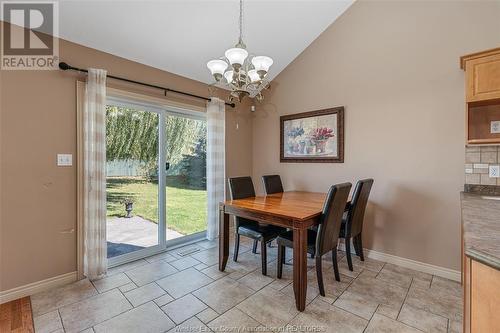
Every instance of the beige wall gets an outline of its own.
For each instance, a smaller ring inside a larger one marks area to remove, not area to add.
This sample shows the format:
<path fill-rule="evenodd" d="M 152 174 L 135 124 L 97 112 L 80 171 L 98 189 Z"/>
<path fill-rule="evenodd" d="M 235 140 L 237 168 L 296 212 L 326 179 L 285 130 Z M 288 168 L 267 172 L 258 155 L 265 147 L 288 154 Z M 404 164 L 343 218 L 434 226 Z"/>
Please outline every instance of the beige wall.
<path fill-rule="evenodd" d="M 331 184 L 347 181 L 354 182 L 360 178 L 373 177 L 375 182 L 365 222 L 364 246 L 378 251 L 456 270 L 460 270 L 460 216 L 459 193 L 464 183 L 464 75 L 459 66 L 459 56 L 472 52 L 500 46 L 500 2 L 462 1 L 416 1 L 358 1 L 331 26 L 273 81 L 273 90 L 265 105 L 257 110 L 253 126 L 253 175 L 255 179 L 266 173 L 278 173 L 282 175 L 285 188 L 325 192 Z M 287 164 L 279 162 L 279 115 L 345 105 L 345 164 Z"/>
<path fill-rule="evenodd" d="M 0 216 L 0 292 L 9 289 L 76 270 L 76 242 L 75 233 L 61 233 L 76 226 L 76 167 L 56 167 L 56 153 L 76 153 L 76 74 L 62 71 L 1 71 L 0 76 L 0 142 L 1 155 Z M 105 68 L 112 74 L 206 96 L 208 92 L 206 85 L 198 82 L 65 41 L 60 42 L 60 58 L 74 66 L 83 68 L 92 67 Z M 227 175 L 251 174 L 251 146 L 252 124 L 247 105 L 236 110 L 228 108 L 226 133 L 227 147 Z M 128 85 L 127 89 L 138 89 L 137 86 Z"/>

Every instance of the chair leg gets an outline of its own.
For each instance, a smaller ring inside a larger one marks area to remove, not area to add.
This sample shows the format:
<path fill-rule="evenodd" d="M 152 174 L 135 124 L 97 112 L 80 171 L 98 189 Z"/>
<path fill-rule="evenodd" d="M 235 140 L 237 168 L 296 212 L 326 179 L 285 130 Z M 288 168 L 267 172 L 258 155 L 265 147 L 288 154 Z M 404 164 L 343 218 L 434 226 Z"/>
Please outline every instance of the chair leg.
<path fill-rule="evenodd" d="M 258 240 L 254 239 L 252 253 L 256 254 L 257 252 L 257 250 Z"/>
<path fill-rule="evenodd" d="M 333 249 L 332 252 L 332 260 L 334 272 L 335 278 L 335 280 L 340 282 L 340 278 L 338 266 L 337 257 L 337 253 L 336 249 Z"/>
<path fill-rule="evenodd" d="M 286 249 L 285 246 L 281 245 L 278 244 L 278 249 L 277 268 L 277 278 L 280 279 L 281 279 L 282 275 L 282 270 L 285 259 L 285 253 Z"/>
<path fill-rule="evenodd" d="M 361 261 L 364 261 L 364 256 L 362 242 L 362 236 L 360 233 L 357 237 L 358 249 L 359 253 L 358 256 L 359 256 Z"/>
<path fill-rule="evenodd" d="M 359 256 L 359 252 L 358 245 L 357 236 L 356 236 L 352 238 L 352 242 L 355 252 L 356 255 Z"/>
<path fill-rule="evenodd" d="M 234 250 L 233 257 L 233 261 L 236 262 L 238 258 L 239 247 L 240 241 L 240 235 L 236 233 L 235 237 Z"/>
<path fill-rule="evenodd" d="M 348 237 L 346 237 L 345 240 L 346 258 L 347 256 L 348 267 L 350 271 L 353 271 L 353 268 L 351 254 L 351 249 L 350 238 Z"/>
<path fill-rule="evenodd" d="M 325 296 L 324 283 L 323 284 L 322 265 L 322 260 L 321 256 L 317 256 L 319 257 L 316 257 L 316 271 L 318 284 L 319 290 L 321 296 Z"/>
<path fill-rule="evenodd" d="M 262 273 L 263 275 L 267 275 L 267 245 L 265 241 L 263 240 L 261 240 L 261 253 L 262 269 Z"/>

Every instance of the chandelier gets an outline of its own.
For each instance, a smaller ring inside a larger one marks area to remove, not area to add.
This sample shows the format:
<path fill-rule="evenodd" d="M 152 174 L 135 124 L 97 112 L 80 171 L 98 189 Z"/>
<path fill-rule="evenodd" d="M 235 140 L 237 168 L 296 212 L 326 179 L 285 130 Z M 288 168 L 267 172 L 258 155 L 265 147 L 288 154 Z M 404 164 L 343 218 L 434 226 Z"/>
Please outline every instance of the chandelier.
<path fill-rule="evenodd" d="M 214 60 L 208 61 L 207 66 L 215 81 L 213 85 L 228 89 L 231 91 L 229 98 L 229 102 L 240 102 L 246 96 L 262 101 L 263 99 L 262 91 L 269 88 L 269 82 L 266 77 L 270 67 L 273 63 L 272 57 L 264 56 L 259 56 L 249 55 L 243 40 L 242 28 L 243 10 L 243 0 L 240 0 L 239 15 L 239 39 L 235 47 L 225 51 L 224 57 Z"/>

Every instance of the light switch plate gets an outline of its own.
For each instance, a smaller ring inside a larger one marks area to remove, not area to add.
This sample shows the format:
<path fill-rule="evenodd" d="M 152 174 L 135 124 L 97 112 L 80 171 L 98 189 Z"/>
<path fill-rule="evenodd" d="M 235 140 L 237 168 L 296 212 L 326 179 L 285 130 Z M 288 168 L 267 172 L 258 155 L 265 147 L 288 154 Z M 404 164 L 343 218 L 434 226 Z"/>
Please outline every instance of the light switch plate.
<path fill-rule="evenodd" d="M 500 132 L 500 121 L 491 121 L 490 126 L 491 126 L 490 130 L 491 134 L 499 134 Z"/>
<path fill-rule="evenodd" d="M 490 166 L 489 167 L 489 177 L 492 178 L 499 178 L 500 176 L 500 165 L 492 165 Z"/>
<path fill-rule="evenodd" d="M 57 154 L 57 166 L 72 166 L 72 154 Z"/>

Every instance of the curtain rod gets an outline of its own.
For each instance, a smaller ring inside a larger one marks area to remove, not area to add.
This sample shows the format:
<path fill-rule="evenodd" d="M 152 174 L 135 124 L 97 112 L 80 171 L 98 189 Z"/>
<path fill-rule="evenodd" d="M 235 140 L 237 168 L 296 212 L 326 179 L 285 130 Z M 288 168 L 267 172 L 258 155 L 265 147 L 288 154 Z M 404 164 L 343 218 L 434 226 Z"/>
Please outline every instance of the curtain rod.
<path fill-rule="evenodd" d="M 107 75 L 107 77 L 117 80 L 123 81 L 153 88 L 163 90 L 166 96 L 167 92 L 172 92 L 178 94 L 185 95 L 191 97 L 205 100 L 209 101 L 212 99 L 205 97 L 201 96 L 176 90 L 155 85 L 137 81 L 124 78 L 112 75 Z M 72 70 L 85 73 L 88 73 L 88 70 L 74 67 L 64 62 L 59 62 L 59 68 L 64 71 L 68 70 Z M 234 108 L 236 103 L 226 103 L 224 104 Z"/>

